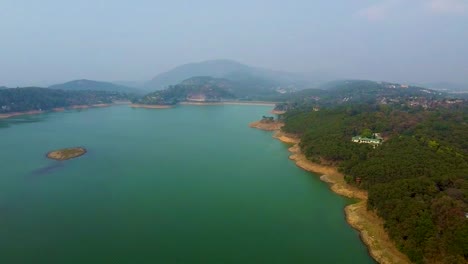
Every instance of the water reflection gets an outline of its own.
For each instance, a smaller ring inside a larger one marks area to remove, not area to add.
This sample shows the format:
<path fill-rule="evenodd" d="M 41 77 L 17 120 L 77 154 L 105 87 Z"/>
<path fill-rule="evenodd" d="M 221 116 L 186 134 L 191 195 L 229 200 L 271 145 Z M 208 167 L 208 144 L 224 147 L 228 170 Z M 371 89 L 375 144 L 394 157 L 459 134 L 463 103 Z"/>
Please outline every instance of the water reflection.
<path fill-rule="evenodd" d="M 37 169 L 32 172 L 32 175 L 45 175 L 53 172 L 65 166 L 63 162 L 55 162 L 53 163 L 48 165 L 44 167 Z"/>

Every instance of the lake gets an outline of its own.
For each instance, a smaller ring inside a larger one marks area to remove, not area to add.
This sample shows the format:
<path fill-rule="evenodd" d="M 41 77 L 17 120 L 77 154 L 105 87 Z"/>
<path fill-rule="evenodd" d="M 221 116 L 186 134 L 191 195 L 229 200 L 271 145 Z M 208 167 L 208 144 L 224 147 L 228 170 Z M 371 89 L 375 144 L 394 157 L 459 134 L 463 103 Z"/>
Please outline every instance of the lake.
<path fill-rule="evenodd" d="M 352 201 L 334 194 L 317 176 L 299 169 L 289 158 L 288 145 L 272 138 L 272 133 L 249 128 L 248 123 L 259 119 L 270 111 L 273 107 L 236 105 L 198 106 L 183 105 L 172 109 L 135 109 L 122 105 L 105 108 L 86 109 L 19 117 L 0 121 L 0 263 L 220 263 L 375 263 L 369 255 L 357 232 L 346 223 L 343 208 Z M 73 146 L 84 146 L 89 151 L 86 155 L 72 160 L 60 161 L 48 160 L 45 155 L 48 151 Z"/>

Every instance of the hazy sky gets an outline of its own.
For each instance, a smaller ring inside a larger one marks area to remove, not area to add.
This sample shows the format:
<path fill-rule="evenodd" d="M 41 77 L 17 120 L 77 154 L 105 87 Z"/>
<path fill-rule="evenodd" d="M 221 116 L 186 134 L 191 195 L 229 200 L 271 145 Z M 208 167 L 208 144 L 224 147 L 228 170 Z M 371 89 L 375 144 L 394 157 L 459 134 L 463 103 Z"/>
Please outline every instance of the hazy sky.
<path fill-rule="evenodd" d="M 320 70 L 333 73 L 341 77 L 418 82 L 445 81 L 468 82 L 468 0 L 382 0 L 378 1 L 354 0 L 317 1 L 233 0 L 147 1 L 141 0 L 113 1 L 85 0 L 76 1 L 58 0 L 0 0 L 0 85 L 15 86 L 46 84 L 83 78 L 101 80 L 147 80 L 159 73 L 181 64 L 198 61 L 223 58 L 236 60 L 246 64 L 280 70 L 307 72 Z"/>

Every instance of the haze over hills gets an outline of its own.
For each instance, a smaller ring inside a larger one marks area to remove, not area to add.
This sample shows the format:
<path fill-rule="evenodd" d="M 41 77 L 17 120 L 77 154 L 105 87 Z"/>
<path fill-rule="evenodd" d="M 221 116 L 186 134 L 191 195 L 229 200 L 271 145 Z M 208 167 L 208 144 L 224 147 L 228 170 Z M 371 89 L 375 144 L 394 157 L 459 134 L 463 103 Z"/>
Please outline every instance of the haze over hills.
<path fill-rule="evenodd" d="M 328 107 L 332 106 L 343 105 L 363 104 L 370 105 L 396 105 L 401 106 L 406 105 L 410 108 L 414 107 L 433 108 L 441 106 L 445 107 L 451 104 L 463 102 L 464 96 L 461 94 L 450 94 L 445 92 L 414 86 L 410 86 L 393 83 L 381 82 L 377 82 L 366 80 L 345 80 L 329 82 L 316 89 L 306 89 L 273 97 L 273 101 L 284 102 L 277 106 L 277 110 L 284 111 L 301 106 Z"/>
<path fill-rule="evenodd" d="M 33 87 L 27 87 L 23 88 L 18 88 L 0 89 L 0 113 L 20 112 L 29 111 L 48 111 L 57 108 L 100 104 L 110 104 L 116 101 L 129 100 L 128 95 L 122 93 L 110 91 L 75 90 L 67 90 Z"/>
<path fill-rule="evenodd" d="M 241 101 L 270 101 L 286 103 L 286 108 L 300 104 L 305 104 L 319 106 L 325 106 L 345 104 L 408 104 L 412 106 L 432 107 L 439 101 L 444 99 L 451 100 L 456 98 L 463 99 L 461 95 L 455 95 L 430 89 L 394 83 L 369 81 L 370 80 L 342 80 L 329 82 L 315 88 L 286 92 L 280 91 L 268 87 L 268 82 L 263 86 L 257 82 L 249 82 L 249 78 L 243 82 L 230 80 L 225 78 L 215 78 L 207 76 L 199 76 L 190 78 L 176 85 L 172 85 L 167 89 L 155 91 L 133 102 L 140 104 L 170 105 L 188 101 L 207 102 L 228 101 L 232 100 Z"/>
<path fill-rule="evenodd" d="M 421 85 L 432 89 L 447 91 L 450 92 L 468 92 L 468 84 L 459 83 L 447 82 L 432 82 L 434 83 L 429 83 Z"/>
<path fill-rule="evenodd" d="M 220 59 L 222 60 L 211 60 L 195 63 L 190 63 L 179 66 L 171 70 L 158 75 L 144 85 L 145 89 L 150 90 L 159 90 L 167 88 L 170 85 L 174 85 L 194 76 L 209 76 L 217 78 L 225 78 L 234 81 L 242 81 L 247 79 L 251 82 L 257 81 L 265 83 L 266 80 L 273 86 L 293 87 L 297 89 L 310 88 L 311 85 L 324 81 L 328 76 L 320 78 L 316 75 L 308 74 L 310 75 L 271 70 L 249 66 L 232 60 Z"/>
<path fill-rule="evenodd" d="M 246 92 L 249 93 L 247 89 L 253 89 L 257 92 L 262 89 L 266 92 L 276 90 L 282 93 L 292 92 L 305 89 L 315 88 L 326 89 L 325 85 L 333 85 L 333 80 L 343 81 L 327 72 L 297 73 L 271 70 L 247 65 L 233 60 L 220 59 L 218 60 L 208 60 L 200 62 L 183 64 L 168 71 L 159 74 L 149 81 L 97 81 L 85 79 L 75 80 L 69 82 L 48 86 L 53 89 L 111 91 L 142 94 L 153 91 L 166 89 L 171 85 L 176 85 L 190 78 L 200 76 L 209 76 L 215 78 L 221 78 L 229 80 L 246 87 Z M 459 83 L 445 82 L 435 82 L 437 83 L 417 84 L 414 85 L 449 92 L 468 92 L 468 85 Z"/>
<path fill-rule="evenodd" d="M 119 80 L 115 81 L 109 81 L 112 83 L 118 85 L 125 86 L 131 88 L 138 89 L 142 89 L 142 88 L 147 81 L 141 81 L 123 80 Z"/>
<path fill-rule="evenodd" d="M 57 89 L 73 91 L 91 90 L 96 91 L 108 91 L 126 93 L 142 93 L 138 89 L 129 87 L 128 86 L 120 85 L 108 82 L 90 80 L 84 79 L 76 80 L 60 84 L 52 85 L 47 88 L 53 89 Z"/>

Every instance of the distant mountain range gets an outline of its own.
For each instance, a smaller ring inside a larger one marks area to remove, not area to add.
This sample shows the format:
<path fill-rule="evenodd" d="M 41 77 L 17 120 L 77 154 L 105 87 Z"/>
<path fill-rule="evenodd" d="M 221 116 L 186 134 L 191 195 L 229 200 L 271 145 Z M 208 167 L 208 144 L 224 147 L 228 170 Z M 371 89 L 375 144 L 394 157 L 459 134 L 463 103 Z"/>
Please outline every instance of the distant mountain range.
<path fill-rule="evenodd" d="M 250 83 L 258 82 L 263 86 L 267 85 L 271 88 L 276 87 L 281 87 L 295 89 L 311 88 L 318 83 L 325 81 L 325 77 L 321 79 L 317 76 L 279 71 L 275 71 L 261 68 L 253 67 L 230 60 L 210 60 L 201 62 L 185 64 L 177 67 L 167 72 L 161 73 L 148 82 L 144 84 L 144 88 L 148 90 L 161 90 L 166 88 L 170 85 L 175 85 L 189 78 L 196 76 L 208 76 L 216 78 L 224 78 L 232 81 L 239 82 L 247 81 Z"/>
<path fill-rule="evenodd" d="M 83 79 L 81 80 L 76 80 L 68 82 L 62 84 L 58 84 L 47 87 L 51 89 L 56 89 L 72 91 L 81 91 L 85 90 L 102 91 L 108 91 L 124 93 L 142 93 L 138 89 L 129 87 L 128 86 L 120 85 L 108 82 L 96 81 Z"/>
<path fill-rule="evenodd" d="M 187 87 L 186 83 L 189 79 L 207 82 L 198 86 L 215 85 L 228 85 L 236 99 L 245 100 L 275 100 L 275 98 L 286 98 L 280 94 L 285 95 L 307 89 L 317 89 L 326 90 L 341 87 L 345 88 L 353 81 L 345 80 L 332 81 L 338 79 L 326 73 L 311 73 L 305 74 L 271 70 L 247 65 L 231 60 L 211 60 L 181 65 L 163 73 L 159 74 L 149 81 L 122 81 L 108 82 L 83 79 L 49 86 L 48 88 L 72 91 L 81 91 L 86 90 L 115 92 L 139 95 L 151 92 L 163 90 L 174 86 Z M 450 83 L 446 82 L 441 82 L 415 86 L 422 86 L 446 92 L 457 93 L 468 92 L 468 85 Z M 380 83 L 369 81 L 360 81 L 351 86 L 374 87 Z"/>

